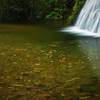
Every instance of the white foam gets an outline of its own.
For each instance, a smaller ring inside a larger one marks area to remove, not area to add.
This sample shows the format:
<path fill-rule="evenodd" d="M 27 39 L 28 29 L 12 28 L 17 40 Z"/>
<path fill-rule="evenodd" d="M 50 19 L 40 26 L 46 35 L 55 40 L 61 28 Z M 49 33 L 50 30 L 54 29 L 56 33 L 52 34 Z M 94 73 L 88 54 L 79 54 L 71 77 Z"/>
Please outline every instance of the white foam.
<path fill-rule="evenodd" d="M 92 33 L 86 30 L 83 30 L 78 28 L 74 26 L 70 27 L 64 28 L 59 31 L 63 32 L 67 32 L 71 34 L 74 34 L 80 36 L 87 36 L 100 37 L 100 35 L 96 33 Z"/>

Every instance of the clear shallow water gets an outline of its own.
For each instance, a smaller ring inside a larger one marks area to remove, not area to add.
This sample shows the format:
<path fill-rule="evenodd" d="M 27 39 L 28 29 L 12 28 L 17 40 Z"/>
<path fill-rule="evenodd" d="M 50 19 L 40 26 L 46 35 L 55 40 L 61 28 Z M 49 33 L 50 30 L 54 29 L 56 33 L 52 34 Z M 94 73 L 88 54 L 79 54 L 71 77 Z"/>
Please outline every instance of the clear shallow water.
<path fill-rule="evenodd" d="M 99 74 L 100 68 L 100 39 L 98 38 L 94 38 L 90 36 L 81 36 L 64 32 L 57 32 L 55 29 L 59 27 L 61 25 L 53 24 L 51 25 L 46 23 L 44 24 L 32 24 L 30 25 L 29 23 L 24 25 L 22 24 L 9 24 L 4 23 L 6 24 L 0 24 L 0 65 L 1 63 L 0 72 L 0 99 L 4 100 L 6 99 L 23 100 L 38 99 L 42 100 L 46 99 L 55 100 L 64 100 L 68 99 L 81 100 L 87 99 L 94 100 L 99 100 L 100 98 L 100 72 Z"/>

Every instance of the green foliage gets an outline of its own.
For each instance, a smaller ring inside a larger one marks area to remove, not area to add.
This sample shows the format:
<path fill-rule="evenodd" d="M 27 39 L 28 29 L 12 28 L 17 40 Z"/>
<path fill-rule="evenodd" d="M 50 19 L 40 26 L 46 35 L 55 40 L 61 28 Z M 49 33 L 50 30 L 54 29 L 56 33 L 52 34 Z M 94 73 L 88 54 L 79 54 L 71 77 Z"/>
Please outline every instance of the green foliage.
<path fill-rule="evenodd" d="M 62 19 L 62 15 L 56 12 L 52 12 L 44 18 L 48 19 Z"/>
<path fill-rule="evenodd" d="M 43 19 L 62 19 L 66 18 L 67 20 L 68 15 L 70 12 L 73 6 L 73 12 L 72 14 L 68 19 L 69 24 L 73 19 L 74 19 L 81 7 L 84 3 L 86 1 L 82 0 L 74 0 L 75 4 L 74 6 L 73 4 L 73 0 L 24 0 L 24 3 L 23 0 L 0 0 L 0 19 L 7 20 L 26 20 L 28 18 L 34 20 L 38 20 L 38 19 L 42 20 Z"/>
<path fill-rule="evenodd" d="M 52 12 L 45 17 L 46 19 L 50 19 L 48 18 L 53 19 L 62 19 L 62 13 L 61 15 L 62 9 L 56 8 L 54 8 L 54 12 Z"/>
<path fill-rule="evenodd" d="M 68 8 L 64 7 L 63 8 L 63 3 L 66 1 L 67 2 L 68 0 L 63 0 L 65 1 L 60 0 L 24 0 L 24 3 L 23 0 L 0 0 L 0 19 L 9 20 L 24 20 L 28 18 L 33 19 L 31 20 L 44 19 L 62 19 L 64 15 L 64 12 L 68 12 Z"/>
<path fill-rule="evenodd" d="M 72 22 L 72 21 L 77 15 L 81 9 L 85 2 L 85 0 L 75 0 L 75 6 L 74 4 L 72 15 L 68 17 L 70 18 L 67 19 L 67 22 L 68 24 Z"/>
<path fill-rule="evenodd" d="M 23 0 L 5 0 L 3 3 L 3 5 L 0 4 L 1 8 L 0 9 L 1 13 L 0 14 L 0 18 L 6 20 L 21 20 L 19 19 L 23 20 L 22 19 L 24 20 L 26 15 L 27 9 L 28 11 L 28 7 L 27 2 L 28 4 L 27 0 L 24 0 L 24 3 Z"/>
<path fill-rule="evenodd" d="M 64 6 L 60 4 L 63 3 L 58 1 L 58 0 L 55 0 L 55 5 L 54 10 L 53 8 L 51 12 L 49 12 L 48 16 L 47 14 L 45 18 L 48 19 L 62 19 L 63 17 L 63 12 L 67 12 L 68 10 L 68 9 L 61 6 Z M 54 0 L 52 0 L 52 1 L 53 1 Z"/>
<path fill-rule="evenodd" d="M 58 8 L 54 8 L 54 12 L 52 12 L 45 17 L 46 19 L 50 19 L 48 18 L 53 19 L 62 19 L 63 18 L 62 14 L 64 11 L 68 11 L 68 9 L 66 8 L 62 9 Z"/>

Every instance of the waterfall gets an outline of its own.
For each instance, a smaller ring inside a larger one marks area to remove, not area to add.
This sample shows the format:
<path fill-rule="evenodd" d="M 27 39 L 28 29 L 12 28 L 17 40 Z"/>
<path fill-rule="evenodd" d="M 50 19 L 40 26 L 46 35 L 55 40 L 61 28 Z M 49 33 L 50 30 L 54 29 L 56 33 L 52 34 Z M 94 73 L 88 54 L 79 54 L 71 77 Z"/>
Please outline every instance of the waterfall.
<path fill-rule="evenodd" d="M 89 31 L 90 32 L 100 34 L 100 0 L 87 0 L 85 4 L 80 13 L 76 23 L 75 26 L 76 27 L 80 29 Z"/>
<path fill-rule="evenodd" d="M 82 35 L 84 34 L 80 34 L 83 33 L 86 35 L 93 35 L 94 36 L 95 35 L 100 36 L 100 0 L 87 0 L 80 13 L 78 17 L 74 26 L 65 28 L 62 30 L 60 31 L 66 32 L 79 33 L 78 36 L 79 34 Z"/>

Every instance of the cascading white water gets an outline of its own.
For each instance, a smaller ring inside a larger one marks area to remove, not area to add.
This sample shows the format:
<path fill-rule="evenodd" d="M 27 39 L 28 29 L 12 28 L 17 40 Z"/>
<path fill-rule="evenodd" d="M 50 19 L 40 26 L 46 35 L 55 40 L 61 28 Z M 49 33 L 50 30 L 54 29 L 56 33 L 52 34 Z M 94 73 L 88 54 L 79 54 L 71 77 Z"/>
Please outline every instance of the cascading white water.
<path fill-rule="evenodd" d="M 66 32 L 79 33 L 78 36 L 79 34 L 82 35 L 81 33 L 84 33 L 86 35 L 97 36 L 95 35 L 100 36 L 100 0 L 87 0 L 80 13 L 78 17 L 74 26 L 66 28 L 60 31 Z"/>
<path fill-rule="evenodd" d="M 86 30 L 91 32 L 94 33 L 100 34 L 100 0 L 87 0 L 83 8 L 80 13 L 76 23 L 75 26 L 80 29 Z"/>

